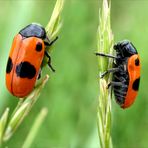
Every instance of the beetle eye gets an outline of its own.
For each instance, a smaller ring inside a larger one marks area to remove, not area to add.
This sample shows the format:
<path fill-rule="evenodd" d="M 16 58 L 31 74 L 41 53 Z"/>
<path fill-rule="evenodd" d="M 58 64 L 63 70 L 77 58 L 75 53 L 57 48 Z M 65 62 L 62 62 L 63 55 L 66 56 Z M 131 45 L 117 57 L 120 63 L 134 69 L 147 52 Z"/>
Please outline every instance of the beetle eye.
<path fill-rule="evenodd" d="M 135 61 L 135 65 L 138 66 L 139 66 L 139 61 L 138 57 Z"/>
<path fill-rule="evenodd" d="M 36 45 L 36 51 L 40 52 L 42 49 L 42 43 L 40 42 L 39 41 Z"/>

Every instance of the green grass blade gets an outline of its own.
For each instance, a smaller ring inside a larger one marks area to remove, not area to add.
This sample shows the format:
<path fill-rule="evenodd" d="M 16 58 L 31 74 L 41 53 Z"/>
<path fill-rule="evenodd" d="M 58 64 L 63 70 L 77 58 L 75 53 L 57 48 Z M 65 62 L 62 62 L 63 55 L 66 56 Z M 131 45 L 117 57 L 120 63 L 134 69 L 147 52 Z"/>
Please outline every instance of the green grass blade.
<path fill-rule="evenodd" d="M 24 143 L 22 148 L 30 148 L 32 143 L 34 139 L 37 134 L 37 133 L 45 118 L 48 112 L 47 108 L 43 108 L 40 112 L 35 121 L 26 139 Z"/>
<path fill-rule="evenodd" d="M 9 112 L 9 108 L 6 108 L 6 109 L 3 114 L 1 118 L 0 119 L 0 146 L 2 144 L 3 138 L 3 137 L 5 130 L 8 119 Z"/>

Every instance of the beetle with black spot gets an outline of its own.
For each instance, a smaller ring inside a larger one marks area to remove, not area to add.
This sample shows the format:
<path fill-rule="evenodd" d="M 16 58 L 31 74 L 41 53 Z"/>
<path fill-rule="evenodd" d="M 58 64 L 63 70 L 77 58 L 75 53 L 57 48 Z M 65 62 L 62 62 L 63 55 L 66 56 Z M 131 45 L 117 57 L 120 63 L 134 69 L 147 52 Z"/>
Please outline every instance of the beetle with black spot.
<path fill-rule="evenodd" d="M 127 40 L 123 40 L 125 41 L 118 42 L 118 43 L 114 45 L 114 49 L 116 52 L 116 56 L 111 55 L 102 53 L 96 53 L 96 55 L 114 59 L 113 66 L 113 68 L 109 69 L 102 74 L 101 77 L 102 78 L 107 74 L 112 72 L 113 73 L 113 77 L 111 82 L 108 85 L 109 88 L 111 86 L 114 92 L 116 102 L 122 107 L 120 108 L 127 108 L 131 106 L 134 102 L 136 98 L 138 92 L 140 79 L 140 62 L 139 55 L 136 49 L 133 44 L 129 41 Z"/>
<path fill-rule="evenodd" d="M 40 77 L 41 73 L 41 65 L 43 61 L 44 56 L 47 56 L 49 60 L 48 61 L 48 65 L 51 69 L 53 72 L 54 70 L 51 65 L 51 61 L 50 56 L 46 50 L 45 49 L 46 46 L 50 46 L 58 39 L 56 38 L 52 41 L 49 40 L 46 34 L 45 28 L 41 26 L 42 25 L 36 23 L 32 23 L 21 30 L 19 32 L 14 38 L 10 52 L 6 68 L 6 85 L 10 93 L 15 96 L 20 97 L 24 97 L 28 95 L 33 89 L 35 85 L 36 80 Z"/>

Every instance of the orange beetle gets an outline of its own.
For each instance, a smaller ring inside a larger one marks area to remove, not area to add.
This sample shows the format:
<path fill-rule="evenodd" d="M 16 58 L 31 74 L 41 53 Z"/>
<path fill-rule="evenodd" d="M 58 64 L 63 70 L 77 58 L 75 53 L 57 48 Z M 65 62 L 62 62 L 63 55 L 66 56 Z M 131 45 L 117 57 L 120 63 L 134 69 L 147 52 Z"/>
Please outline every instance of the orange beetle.
<path fill-rule="evenodd" d="M 41 67 L 42 62 L 45 54 L 49 59 L 48 66 L 54 71 L 50 63 L 50 57 L 45 49 L 45 46 L 51 46 L 51 45 L 55 40 L 52 42 L 50 42 L 46 35 L 46 32 L 44 28 L 39 24 L 34 23 L 27 26 L 20 31 L 14 38 L 11 49 L 10 51 L 6 69 L 6 85 L 10 93 L 18 97 L 24 97 L 28 95 L 33 89 L 35 85 L 35 83 L 38 77 L 40 77 Z"/>
<path fill-rule="evenodd" d="M 112 88 L 113 88 L 116 101 L 121 107 L 122 108 L 127 108 L 131 106 L 134 102 L 138 92 L 140 79 L 140 61 L 138 53 L 136 49 L 132 43 L 129 41 L 125 40 L 120 42 L 113 46 L 116 51 L 116 56 L 111 55 L 107 54 L 100 53 L 96 53 L 96 55 L 102 56 L 110 58 L 113 58 L 114 60 L 113 68 L 111 69 L 109 69 L 103 73 L 101 77 L 103 77 L 107 74 L 111 72 L 113 72 L 113 78 L 111 82 L 110 82 L 108 86 L 112 86 Z"/>

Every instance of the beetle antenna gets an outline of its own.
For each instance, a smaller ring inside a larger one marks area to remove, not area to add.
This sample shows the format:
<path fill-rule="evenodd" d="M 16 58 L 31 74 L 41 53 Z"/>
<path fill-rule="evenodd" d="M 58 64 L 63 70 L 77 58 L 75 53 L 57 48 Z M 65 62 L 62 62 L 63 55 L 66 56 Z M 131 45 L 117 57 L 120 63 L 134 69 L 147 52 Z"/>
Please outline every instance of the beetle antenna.
<path fill-rule="evenodd" d="M 111 58 L 117 58 L 117 57 L 109 54 L 99 53 L 95 53 L 96 56 L 101 56 Z"/>

